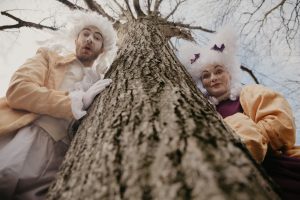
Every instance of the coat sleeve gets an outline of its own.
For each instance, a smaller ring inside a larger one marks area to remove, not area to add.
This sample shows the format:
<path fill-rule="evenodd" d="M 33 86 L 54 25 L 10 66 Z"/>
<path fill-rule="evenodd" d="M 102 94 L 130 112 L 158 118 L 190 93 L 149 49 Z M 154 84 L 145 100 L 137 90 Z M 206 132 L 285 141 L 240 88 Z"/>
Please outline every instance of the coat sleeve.
<path fill-rule="evenodd" d="M 238 113 L 225 120 L 242 138 L 242 140 L 247 140 L 247 136 L 250 134 L 257 144 L 246 144 L 251 153 L 251 149 L 255 149 L 257 145 L 261 147 L 265 150 L 260 152 L 263 153 L 257 158 L 264 158 L 266 151 L 265 142 L 269 145 L 274 152 L 281 153 L 293 147 L 295 143 L 295 124 L 291 108 L 290 106 L 284 97 L 278 93 L 259 85 L 251 85 L 243 88 L 240 97 L 240 101 L 245 114 Z M 236 118 L 233 120 L 229 118 Z M 256 156 L 254 152 L 253 156 Z"/>
<path fill-rule="evenodd" d="M 16 109 L 25 110 L 33 113 L 49 115 L 54 117 L 68 119 L 72 119 L 71 101 L 68 95 L 68 92 L 51 89 L 45 87 L 47 79 L 49 73 L 51 73 L 49 67 L 49 55 L 46 49 L 41 48 L 37 51 L 36 56 L 32 58 L 27 60 L 13 75 L 8 89 L 6 95 L 7 102 L 10 107 Z"/>
<path fill-rule="evenodd" d="M 267 150 L 267 138 L 263 136 L 260 132 L 259 128 L 254 122 L 254 121 L 244 114 L 242 113 L 236 113 L 236 114 L 229 116 L 224 119 L 225 121 L 238 135 L 246 146 L 249 151 L 253 157 L 258 163 L 262 162 L 266 154 Z"/>

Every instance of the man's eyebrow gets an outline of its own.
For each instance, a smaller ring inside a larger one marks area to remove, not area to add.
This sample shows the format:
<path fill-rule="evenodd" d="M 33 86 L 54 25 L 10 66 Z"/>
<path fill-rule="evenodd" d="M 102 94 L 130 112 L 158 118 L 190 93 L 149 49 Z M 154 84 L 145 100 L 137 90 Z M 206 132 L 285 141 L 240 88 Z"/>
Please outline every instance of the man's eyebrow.
<path fill-rule="evenodd" d="M 91 29 L 86 27 L 87 28 L 83 28 L 81 31 L 81 32 L 86 30 L 92 32 L 92 30 Z M 101 32 L 97 31 L 93 34 L 95 34 L 100 35 L 103 39 L 103 34 L 102 36 Z"/>
<path fill-rule="evenodd" d="M 99 35 L 103 38 L 102 34 L 99 32 L 95 32 L 95 34 Z"/>
<path fill-rule="evenodd" d="M 82 31 L 86 30 L 91 31 L 91 29 L 87 28 L 83 28 Z"/>
<path fill-rule="evenodd" d="M 217 69 L 215 68 L 222 68 L 223 70 L 223 66 L 219 65 L 217 65 L 213 68 Z"/>

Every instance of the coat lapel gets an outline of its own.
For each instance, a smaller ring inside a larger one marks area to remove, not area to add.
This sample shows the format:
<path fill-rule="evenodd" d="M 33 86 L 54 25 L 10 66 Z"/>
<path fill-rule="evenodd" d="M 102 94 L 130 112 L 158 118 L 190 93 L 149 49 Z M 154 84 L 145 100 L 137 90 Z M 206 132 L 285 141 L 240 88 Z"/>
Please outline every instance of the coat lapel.
<path fill-rule="evenodd" d="M 49 77 L 49 80 L 54 80 L 50 82 L 52 82 L 51 86 L 49 84 L 49 86 L 55 88 L 53 89 L 58 89 L 60 86 L 62 82 L 66 72 L 67 72 L 68 66 L 70 64 L 74 61 L 76 60 L 76 56 L 73 54 L 69 54 L 69 55 L 62 57 L 64 56 L 59 56 L 53 67 L 53 72 L 55 73 L 51 73 L 51 77 Z"/>

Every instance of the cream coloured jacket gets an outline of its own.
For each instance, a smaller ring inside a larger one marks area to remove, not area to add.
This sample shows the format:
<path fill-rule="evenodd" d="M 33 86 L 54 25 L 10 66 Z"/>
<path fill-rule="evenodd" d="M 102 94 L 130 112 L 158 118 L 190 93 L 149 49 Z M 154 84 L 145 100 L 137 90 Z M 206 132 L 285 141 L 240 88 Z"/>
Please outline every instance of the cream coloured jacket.
<path fill-rule="evenodd" d="M 14 132 L 36 120 L 41 115 L 46 115 L 69 120 L 73 118 L 73 115 L 71 109 L 71 101 L 66 91 L 59 91 L 58 89 L 66 73 L 68 64 L 73 62 L 77 57 L 73 54 L 63 57 L 54 52 L 48 50 L 44 48 L 40 48 L 34 57 L 29 59 L 14 73 L 5 97 L 0 99 L 0 112 L 2 117 L 0 119 L 0 136 L 9 133 Z"/>
<path fill-rule="evenodd" d="M 240 96 L 240 102 L 243 109 L 244 113 L 239 113 L 229 116 L 224 119 L 227 123 L 240 137 L 252 155 L 258 162 L 262 162 L 267 152 L 268 148 L 275 154 L 285 154 L 291 156 L 290 150 L 295 149 L 294 145 L 295 143 L 295 134 L 296 127 L 291 108 L 290 106 L 284 97 L 278 93 L 260 85 L 249 85 L 242 88 Z M 293 157 L 297 157 L 295 151 Z"/>

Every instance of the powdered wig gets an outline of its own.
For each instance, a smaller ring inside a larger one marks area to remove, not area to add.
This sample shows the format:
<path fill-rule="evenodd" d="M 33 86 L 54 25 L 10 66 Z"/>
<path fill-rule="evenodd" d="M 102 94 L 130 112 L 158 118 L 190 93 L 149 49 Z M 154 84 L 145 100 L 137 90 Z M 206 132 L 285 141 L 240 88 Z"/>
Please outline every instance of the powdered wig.
<path fill-rule="evenodd" d="M 241 76 L 240 63 L 238 57 L 236 56 L 237 46 L 237 37 L 235 33 L 231 27 L 227 26 L 222 28 L 208 44 L 208 45 L 202 48 L 195 44 L 191 43 L 180 48 L 179 53 L 179 58 L 182 63 L 190 74 L 196 83 L 198 88 L 207 96 L 209 96 L 208 92 L 203 86 L 201 79 L 201 74 L 205 67 L 209 65 L 220 65 L 224 67 L 229 73 L 231 77 L 230 88 L 230 94 L 229 99 L 234 100 L 239 96 L 241 89 Z"/>
<path fill-rule="evenodd" d="M 72 52 L 73 53 L 75 49 L 75 40 L 77 39 L 78 35 L 83 28 L 89 26 L 93 26 L 97 27 L 100 31 L 103 37 L 103 53 L 100 54 L 97 59 L 94 63 L 94 65 L 104 65 L 106 66 L 111 64 L 115 55 L 117 49 L 116 44 L 117 37 L 114 29 L 111 22 L 110 22 L 104 17 L 94 12 L 87 12 L 76 10 L 66 17 L 66 26 L 58 31 L 52 32 L 50 38 L 46 40 L 39 42 L 42 45 L 48 48 L 61 54 L 67 54 Z"/>

